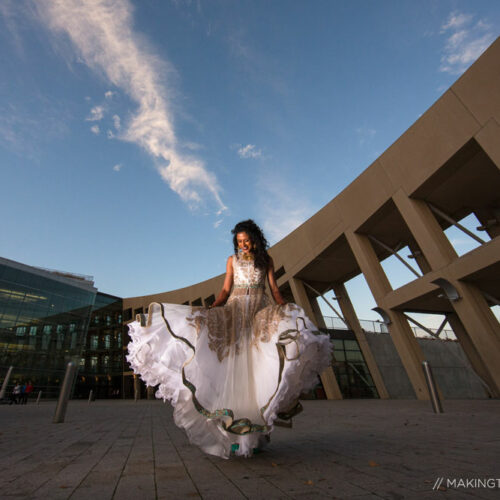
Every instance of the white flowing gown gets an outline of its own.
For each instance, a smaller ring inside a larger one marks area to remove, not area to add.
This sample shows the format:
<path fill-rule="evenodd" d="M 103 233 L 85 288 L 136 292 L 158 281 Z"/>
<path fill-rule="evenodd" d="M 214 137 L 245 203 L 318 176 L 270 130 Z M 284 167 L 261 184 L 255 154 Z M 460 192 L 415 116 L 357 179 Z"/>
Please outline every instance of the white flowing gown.
<path fill-rule="evenodd" d="M 238 455 L 251 456 L 253 451 L 264 444 L 276 420 L 288 420 L 301 409 L 298 399 L 300 394 L 313 388 L 318 383 L 318 376 L 331 362 L 331 345 L 328 335 L 321 334 L 297 304 L 272 305 L 265 291 L 265 272 L 255 267 L 253 263 L 233 255 L 234 283 L 232 293 L 224 306 L 210 309 L 182 305 L 151 303 L 147 315 L 142 315 L 129 325 L 130 341 L 127 358 L 134 371 L 149 386 L 159 386 L 155 397 L 170 401 L 174 408 L 174 422 L 187 433 L 190 442 L 210 454 L 228 458 L 232 452 Z"/>

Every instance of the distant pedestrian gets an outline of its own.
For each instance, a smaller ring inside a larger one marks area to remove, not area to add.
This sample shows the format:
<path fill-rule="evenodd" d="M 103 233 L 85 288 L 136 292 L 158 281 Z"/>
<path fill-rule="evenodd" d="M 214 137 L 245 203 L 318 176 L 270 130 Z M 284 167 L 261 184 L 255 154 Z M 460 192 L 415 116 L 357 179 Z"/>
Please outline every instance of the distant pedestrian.
<path fill-rule="evenodd" d="M 11 399 L 10 404 L 14 404 L 12 403 L 18 404 L 21 392 L 21 388 L 20 384 L 16 382 L 16 384 L 15 384 L 11 394 Z"/>
<path fill-rule="evenodd" d="M 22 400 L 22 404 L 27 404 L 28 399 L 31 393 L 33 392 L 34 388 L 31 381 L 28 381 L 24 388 L 23 396 Z"/>

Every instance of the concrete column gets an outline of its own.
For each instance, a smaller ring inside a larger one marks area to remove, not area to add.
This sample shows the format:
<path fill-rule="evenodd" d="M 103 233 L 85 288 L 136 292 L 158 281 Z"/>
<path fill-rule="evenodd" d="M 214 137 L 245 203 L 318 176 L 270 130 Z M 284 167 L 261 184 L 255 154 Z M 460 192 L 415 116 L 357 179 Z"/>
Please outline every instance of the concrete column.
<path fill-rule="evenodd" d="M 460 300 L 451 302 L 452 306 L 467 334 L 456 334 L 466 354 L 478 373 L 483 373 L 486 381 L 495 395 L 500 396 L 500 390 L 500 326 L 482 294 L 474 285 L 455 280 L 449 280 L 461 296 Z M 395 203 L 433 270 L 444 268 L 459 257 L 441 229 L 429 207 L 422 201 L 409 199 L 403 191 L 399 190 L 393 197 Z M 483 364 L 483 368 L 479 368 L 479 364 Z"/>
<path fill-rule="evenodd" d="M 468 334 L 456 313 L 447 313 L 446 318 L 452 328 L 455 335 L 459 341 L 462 348 L 477 375 L 488 385 L 490 391 L 485 390 L 490 397 L 499 397 L 492 388 L 495 385 L 488 371 L 485 369 L 483 361 L 477 351 Z"/>
<path fill-rule="evenodd" d="M 301 279 L 295 278 L 291 278 L 289 281 L 290 287 L 296 304 L 303 308 L 307 316 L 313 321 L 315 320 L 315 312 L 313 308 L 305 287 Z"/>
<path fill-rule="evenodd" d="M 294 298 L 296 304 L 303 308 L 307 316 L 314 322 L 315 317 L 315 312 L 304 286 L 301 280 L 296 278 L 291 278 L 289 282 Z M 334 399 L 338 400 L 342 399 L 342 394 L 332 368 L 331 365 L 320 374 L 320 376 L 327 399 Z"/>
<path fill-rule="evenodd" d="M 392 290 L 391 286 L 374 250 L 367 236 L 357 234 L 351 231 L 345 233 L 351 249 L 379 307 L 385 310 L 392 322 L 388 326 L 389 332 L 418 399 L 428 400 L 430 398 L 422 368 L 423 354 L 403 313 L 384 308 L 384 298 Z"/>
<path fill-rule="evenodd" d="M 333 285 L 333 289 L 343 316 L 346 321 L 355 335 L 369 370 L 378 392 L 380 399 L 389 399 L 389 395 L 375 359 L 372 353 L 364 332 L 357 316 L 346 289 L 343 283 L 337 283 Z"/>
<path fill-rule="evenodd" d="M 461 299 L 451 302 L 454 310 L 459 318 L 467 333 L 470 340 L 483 364 L 483 371 L 488 374 L 487 379 L 491 381 L 490 387 L 495 397 L 500 397 L 500 325 L 488 305 L 486 300 L 480 291 L 472 284 L 454 280 L 453 284 L 460 295 Z M 466 343 L 463 347 L 467 355 L 471 352 Z M 474 357 L 469 357 L 471 364 L 478 360 Z"/>
<path fill-rule="evenodd" d="M 351 249 L 376 301 L 382 300 L 392 289 L 389 281 L 381 265 L 368 237 L 364 235 L 360 235 L 348 230 L 345 234 Z"/>
<path fill-rule="evenodd" d="M 314 313 L 314 321 L 318 328 L 326 328 L 326 324 L 321 310 L 318 302 L 318 298 L 315 298 L 310 301 L 312 309 L 313 309 Z"/>
<path fill-rule="evenodd" d="M 400 189 L 393 196 L 393 200 L 420 248 L 432 270 L 438 269 L 447 265 L 458 257 L 453 247 L 447 238 L 432 212 L 425 202 L 409 198 L 404 191 Z"/>

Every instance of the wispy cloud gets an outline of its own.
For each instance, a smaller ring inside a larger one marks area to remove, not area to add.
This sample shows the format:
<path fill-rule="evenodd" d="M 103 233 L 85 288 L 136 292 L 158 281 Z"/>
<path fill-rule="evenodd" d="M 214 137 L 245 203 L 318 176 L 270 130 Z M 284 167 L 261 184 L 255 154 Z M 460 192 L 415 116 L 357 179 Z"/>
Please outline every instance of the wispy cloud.
<path fill-rule="evenodd" d="M 250 158 L 254 159 L 262 157 L 262 152 L 261 150 L 256 148 L 256 146 L 251 144 L 247 144 L 246 146 L 242 146 L 238 148 L 237 152 L 240 158 L 246 159 Z"/>
<path fill-rule="evenodd" d="M 0 103 L 0 145 L 22 156 L 38 161 L 42 155 L 42 145 L 55 139 L 62 140 L 67 136 L 68 132 L 67 124 L 68 120 L 68 112 L 62 102 L 51 102 L 40 96 L 41 109 L 37 111 L 32 110 L 22 99 L 17 102 Z"/>
<path fill-rule="evenodd" d="M 119 116 L 115 114 L 114 116 L 113 114 L 113 121 L 115 129 L 118 131 L 121 129 L 121 120 Z"/>
<path fill-rule="evenodd" d="M 312 205 L 303 192 L 291 185 L 284 176 L 276 173 L 271 174 L 267 171 L 258 182 L 258 193 L 259 219 L 270 243 L 273 244 L 280 240 L 300 225 L 312 215 L 316 210 Z"/>
<path fill-rule="evenodd" d="M 192 151 L 197 151 L 203 149 L 203 146 L 200 144 L 193 141 L 187 141 L 183 143 L 183 147 Z"/>
<path fill-rule="evenodd" d="M 452 30 L 456 30 L 461 29 L 465 25 L 469 24 L 472 21 L 473 17 L 471 14 L 467 14 L 461 13 L 455 11 L 450 14 L 447 21 L 441 27 L 441 32 L 452 29 Z"/>
<path fill-rule="evenodd" d="M 100 129 L 98 125 L 96 125 L 98 124 L 94 125 L 90 128 L 91 132 L 97 135 L 99 135 L 100 131 Z"/>
<path fill-rule="evenodd" d="M 491 26 L 483 20 L 475 21 L 472 14 L 461 13 L 455 11 L 450 14 L 447 20 L 441 27 L 440 33 L 446 37 L 446 40 L 441 59 L 440 71 L 452 74 L 461 74 L 478 58 L 495 39 L 495 33 Z"/>
<path fill-rule="evenodd" d="M 90 111 L 90 112 L 89 116 L 85 119 L 88 121 L 99 121 L 103 119 L 104 115 L 104 107 L 102 106 L 94 106 Z"/>
<path fill-rule="evenodd" d="M 122 168 L 122 164 L 116 164 L 113 166 L 113 170 L 117 172 L 119 172 Z"/>
<path fill-rule="evenodd" d="M 38 2 L 34 4 L 41 19 L 53 33 L 68 35 L 77 52 L 77 57 L 93 70 L 106 78 L 109 83 L 129 96 L 137 105 L 137 109 L 120 135 L 120 139 L 137 144 L 153 157 L 159 174 L 178 195 L 193 208 L 204 202 L 207 192 L 215 202 L 219 212 L 226 209 L 220 196 L 221 189 L 214 174 L 207 170 L 201 159 L 180 154 L 174 126 L 169 93 L 164 82 L 168 82 L 168 62 L 160 59 L 142 36 L 134 31 L 133 7 L 130 0 L 53 0 L 49 2 Z"/>
<path fill-rule="evenodd" d="M 15 48 L 16 52 L 19 57 L 24 58 L 24 49 L 23 38 L 19 28 L 25 20 L 26 16 L 24 9 L 19 9 L 14 0 L 3 0 L 0 4 L 0 20 L 4 22 L 2 28 L 6 28 L 9 33 L 9 40 Z"/>
<path fill-rule="evenodd" d="M 26 137 L 29 137 L 29 131 L 35 129 L 36 126 L 41 126 L 36 121 L 27 116 L 22 116 L 14 106 L 10 105 L 6 107 L 0 107 L 0 144 L 18 152 L 25 151 L 30 157 L 34 153 L 31 141 L 26 141 Z"/>
<path fill-rule="evenodd" d="M 110 90 L 108 91 L 106 91 L 105 94 L 104 93 L 106 99 L 111 99 L 115 94 L 116 93 Z"/>
<path fill-rule="evenodd" d="M 376 130 L 372 128 L 365 126 L 363 126 L 356 129 L 356 133 L 358 137 L 359 143 L 360 145 L 364 145 L 368 143 L 374 138 L 376 134 Z"/>

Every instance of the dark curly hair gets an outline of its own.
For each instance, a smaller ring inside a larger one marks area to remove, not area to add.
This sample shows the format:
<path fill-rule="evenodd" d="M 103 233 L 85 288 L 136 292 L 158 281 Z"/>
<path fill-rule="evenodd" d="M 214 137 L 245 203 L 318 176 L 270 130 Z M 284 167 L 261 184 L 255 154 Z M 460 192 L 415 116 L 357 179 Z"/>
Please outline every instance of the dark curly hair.
<path fill-rule="evenodd" d="M 238 252 L 237 234 L 243 232 L 247 233 L 253 245 L 252 252 L 254 256 L 254 262 L 256 267 L 265 270 L 269 267 L 270 257 L 267 250 L 269 246 L 267 241 L 260 227 L 252 220 L 248 219 L 249 220 L 242 221 L 236 224 L 232 231 L 233 237 L 234 252 L 237 256 Z"/>

